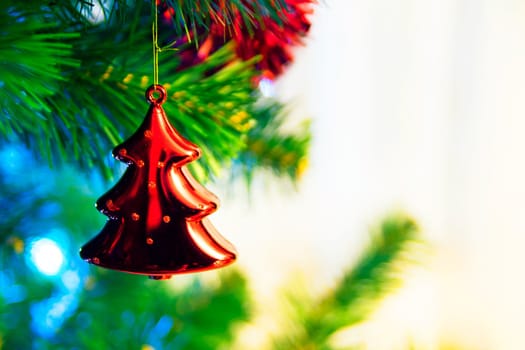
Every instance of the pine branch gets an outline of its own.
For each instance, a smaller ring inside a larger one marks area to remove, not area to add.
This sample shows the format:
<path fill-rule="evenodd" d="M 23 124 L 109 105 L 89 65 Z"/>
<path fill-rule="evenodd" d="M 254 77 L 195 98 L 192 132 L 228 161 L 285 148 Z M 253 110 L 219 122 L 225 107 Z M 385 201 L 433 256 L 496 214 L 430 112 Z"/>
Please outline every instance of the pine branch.
<path fill-rule="evenodd" d="M 65 79 L 63 71 L 74 69 L 79 66 L 79 61 L 73 58 L 72 40 L 79 37 L 79 33 L 68 33 L 57 30 L 57 22 L 42 21 L 42 14 L 36 14 L 19 7 L 8 6 L 4 3 L 0 3 L 0 25 L 2 33 L 0 37 L 0 102 L 0 109 L 5 117 L 0 126 L 0 133 L 5 134 L 31 128 L 47 129 L 47 121 L 44 115 L 50 111 L 44 99 L 54 94 Z M 31 118 L 24 118 L 25 115 L 31 115 Z"/>
<path fill-rule="evenodd" d="M 236 18 L 241 18 L 246 30 L 251 31 L 260 23 L 263 16 L 271 17 L 278 23 L 282 22 L 281 13 L 287 6 L 285 0 L 233 0 L 229 1 L 217 0 L 194 0 L 190 1 L 168 0 L 153 0 L 158 1 L 159 9 L 164 9 L 171 18 L 176 35 L 197 39 L 196 31 L 200 28 L 209 28 L 213 22 L 223 25 L 226 31 L 231 31 Z M 88 25 L 95 20 L 121 24 L 129 20 L 129 13 L 140 7 L 151 8 L 151 0 L 116 0 L 112 1 L 92 0 L 71 1 L 67 0 L 54 0 L 49 3 L 49 7 L 58 16 L 66 22 L 82 23 Z M 32 0 L 37 8 L 41 3 Z"/>
<path fill-rule="evenodd" d="M 152 82 L 151 36 L 148 9 L 141 0 L 128 14 L 126 22 L 109 21 L 102 24 L 82 23 L 71 13 L 89 5 L 86 1 L 74 6 L 69 2 L 60 1 L 40 7 L 41 11 L 33 15 L 28 15 L 32 2 L 24 3 L 19 11 L 9 1 L 3 4 L 5 11 L 0 26 L 5 35 L 0 37 L 1 50 L 0 73 L 5 88 L 1 89 L 3 123 L 0 123 L 0 134 L 5 142 L 20 140 L 37 155 L 52 165 L 75 163 L 85 170 L 98 169 L 108 178 L 112 178 L 119 163 L 109 157 L 112 148 L 133 132 L 140 123 L 147 109 L 143 96 L 145 90 Z M 224 169 L 232 167 L 249 179 L 257 168 L 269 168 L 278 176 L 286 175 L 293 180 L 297 180 L 303 166 L 310 133 L 305 129 L 294 135 L 281 135 L 278 130 L 283 120 L 278 107 L 255 107 L 258 95 L 253 83 L 256 72 L 254 67 L 259 57 L 246 61 L 237 60 L 231 43 L 225 45 L 199 64 L 180 69 L 180 56 L 167 50 L 160 56 L 161 80 L 171 95 L 164 107 L 173 124 L 187 138 L 202 148 L 203 156 L 199 161 L 191 164 L 192 170 L 200 182 L 220 175 Z M 78 30 L 82 35 L 74 34 L 71 30 Z M 182 6 L 189 6 L 189 2 L 181 2 Z M 18 56 L 19 50 L 25 50 L 23 55 Z"/>
<path fill-rule="evenodd" d="M 75 55 L 81 63 L 79 69 L 63 72 L 65 82 L 58 83 L 46 94 L 38 95 L 43 110 L 38 113 L 24 104 L 14 103 L 6 113 L 6 117 L 17 116 L 18 123 L 12 128 L 8 122 L 0 131 L 6 138 L 15 135 L 33 150 L 53 164 L 76 161 L 85 169 L 96 166 L 111 178 L 111 160 L 106 156 L 116 144 L 122 141 L 124 135 L 130 135 L 142 120 L 147 109 L 143 96 L 145 90 L 151 83 L 151 67 L 149 29 L 138 26 L 135 33 L 129 24 L 120 29 L 121 35 L 114 37 L 115 28 L 95 27 L 75 45 Z M 215 174 L 237 154 L 244 146 L 241 135 L 247 131 L 241 131 L 229 121 L 231 115 L 248 108 L 255 100 L 251 80 L 254 74 L 252 61 L 236 62 L 231 48 L 226 46 L 200 65 L 194 66 L 174 74 L 178 63 L 177 57 L 167 53 L 161 56 L 161 66 L 170 94 L 170 101 L 165 104 L 167 113 L 176 127 L 189 139 L 205 148 L 202 164 L 201 178 Z M 3 91 L 8 94 L 3 101 L 16 101 L 18 92 L 12 89 Z M 26 85 L 29 80 L 17 80 Z M 107 44 L 99 44 L 102 37 Z M 40 66 L 35 66 L 34 70 L 40 72 Z"/>
<path fill-rule="evenodd" d="M 330 349 L 329 341 L 331 336 L 338 330 L 354 325 L 367 319 L 375 310 L 384 296 L 391 292 L 401 284 L 401 268 L 407 264 L 407 253 L 415 242 L 419 241 L 419 231 L 416 224 L 411 218 L 404 216 L 393 216 L 384 220 L 379 231 L 373 234 L 370 246 L 366 248 L 363 254 L 354 266 L 346 271 L 339 282 L 331 292 L 318 300 L 292 300 L 297 315 L 293 331 L 283 335 L 274 342 L 274 349 Z"/>
<path fill-rule="evenodd" d="M 282 22 L 281 15 L 282 8 L 286 8 L 286 4 L 285 0 L 232 0 L 228 1 L 220 0 L 196 0 L 190 1 L 165 0 L 161 1 L 168 6 L 172 15 L 172 20 L 176 34 L 180 36 L 185 34 L 189 38 L 193 37 L 197 39 L 197 32 L 198 28 L 209 28 L 212 23 L 218 23 L 224 26 L 225 31 L 231 30 L 236 19 L 241 17 L 243 26 L 249 31 L 253 31 L 262 20 L 262 16 L 269 16 L 278 22 Z"/>
<path fill-rule="evenodd" d="M 235 160 L 232 170 L 234 176 L 242 174 L 249 185 L 254 174 L 257 169 L 270 169 L 277 177 L 287 177 L 295 183 L 304 172 L 307 165 L 307 155 L 310 144 L 311 137 L 308 120 L 293 134 L 281 132 L 286 116 L 283 110 L 283 105 L 276 101 L 267 101 L 263 104 L 254 106 L 253 111 L 255 123 L 248 133 L 246 141 L 246 147 Z M 244 115 L 235 115 L 235 119 L 243 119 Z"/>

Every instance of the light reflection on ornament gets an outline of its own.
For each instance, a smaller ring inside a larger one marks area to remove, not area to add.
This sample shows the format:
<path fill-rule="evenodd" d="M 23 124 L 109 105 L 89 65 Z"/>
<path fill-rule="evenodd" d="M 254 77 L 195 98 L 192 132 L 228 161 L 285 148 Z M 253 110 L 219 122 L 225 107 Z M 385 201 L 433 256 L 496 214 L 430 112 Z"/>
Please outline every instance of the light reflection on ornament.
<path fill-rule="evenodd" d="M 47 276 L 53 276 L 58 274 L 64 263 L 64 254 L 56 242 L 48 238 L 41 238 L 32 242 L 30 252 L 30 257 L 38 271 Z"/>

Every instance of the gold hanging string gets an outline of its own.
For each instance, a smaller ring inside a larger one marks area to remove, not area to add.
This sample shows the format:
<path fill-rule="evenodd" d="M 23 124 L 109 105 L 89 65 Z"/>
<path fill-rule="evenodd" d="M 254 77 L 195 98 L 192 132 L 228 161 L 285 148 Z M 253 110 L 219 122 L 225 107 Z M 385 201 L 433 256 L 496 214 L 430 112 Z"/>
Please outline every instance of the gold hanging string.
<path fill-rule="evenodd" d="M 157 0 L 152 0 L 154 16 L 153 29 L 152 27 L 153 43 L 153 75 L 154 85 L 158 85 L 158 70 L 159 66 L 158 61 L 158 54 L 161 50 L 158 44 L 158 15 Z"/>
<path fill-rule="evenodd" d="M 154 85 L 159 85 L 159 64 L 158 57 L 160 52 L 167 51 L 175 51 L 178 49 L 171 47 L 176 44 L 177 40 L 178 39 L 174 40 L 164 47 L 160 47 L 158 41 L 158 7 L 157 0 L 152 0 L 153 21 L 152 30 L 153 52 L 153 75 Z"/>

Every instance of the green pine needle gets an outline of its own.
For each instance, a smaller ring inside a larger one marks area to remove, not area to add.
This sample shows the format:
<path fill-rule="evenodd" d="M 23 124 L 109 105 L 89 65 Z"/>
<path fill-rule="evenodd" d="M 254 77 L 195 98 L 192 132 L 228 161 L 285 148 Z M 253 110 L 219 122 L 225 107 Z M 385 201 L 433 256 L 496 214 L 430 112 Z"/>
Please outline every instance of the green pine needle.
<path fill-rule="evenodd" d="M 252 31 L 261 20 L 262 16 L 270 16 L 273 18 L 279 18 L 282 7 L 286 5 L 284 0 L 267 1 L 245 1 L 237 0 L 229 1 L 207 0 L 182 1 L 174 0 L 164 0 L 164 2 L 174 10 L 173 21 L 176 32 L 180 35 L 186 33 L 195 31 L 197 27 L 203 28 L 208 28 L 212 22 L 223 24 L 226 29 L 232 26 L 236 19 L 237 14 L 242 19 L 242 23 L 248 31 Z"/>
<path fill-rule="evenodd" d="M 65 71 L 72 70 L 79 67 L 80 62 L 72 57 L 73 53 L 72 41 L 80 37 L 78 33 L 57 32 L 57 23 L 42 21 L 41 17 L 30 12 L 7 6 L 4 2 L 0 7 L 0 27 L 3 34 L 0 34 L 0 83 L 2 87 L 0 91 L 0 107 L 8 116 L 7 123 L 13 130 L 20 130 L 27 127 L 44 127 L 47 122 L 45 117 L 38 113 L 48 113 L 51 109 L 45 102 L 45 98 L 54 94 L 66 79 Z M 19 114 L 20 109 L 24 114 L 33 114 L 32 118 L 28 119 L 22 118 Z"/>
<path fill-rule="evenodd" d="M 159 8 L 167 4 L 173 11 L 171 15 L 174 30 L 177 35 L 190 37 L 197 32 L 197 28 L 209 28 L 212 23 L 222 24 L 226 30 L 230 30 L 234 22 L 239 18 L 246 29 L 251 32 L 264 16 L 269 16 L 277 21 L 281 21 L 281 13 L 286 4 L 284 0 L 276 0 L 270 1 L 264 0 L 250 1 L 233 0 L 235 1 L 201 0 L 184 1 L 176 0 L 161 0 Z M 92 0 L 73 1 L 65 0 L 56 0 L 48 7 L 65 22 L 74 23 L 81 22 L 88 26 L 92 20 L 98 16 L 106 20 L 106 23 L 126 23 L 129 19 L 129 12 L 139 7 L 151 6 L 151 0 L 116 0 L 112 1 Z M 194 35 L 195 40 L 198 37 Z"/>

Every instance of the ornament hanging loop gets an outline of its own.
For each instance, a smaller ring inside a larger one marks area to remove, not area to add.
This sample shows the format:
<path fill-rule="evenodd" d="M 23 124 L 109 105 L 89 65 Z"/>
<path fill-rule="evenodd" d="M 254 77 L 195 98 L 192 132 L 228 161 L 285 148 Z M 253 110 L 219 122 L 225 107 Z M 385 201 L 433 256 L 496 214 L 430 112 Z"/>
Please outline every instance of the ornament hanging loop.
<path fill-rule="evenodd" d="M 154 84 L 153 83 L 146 91 L 145 95 L 146 99 L 150 104 L 157 105 L 161 105 L 166 101 L 167 97 L 167 93 L 165 89 L 162 85 Z"/>

